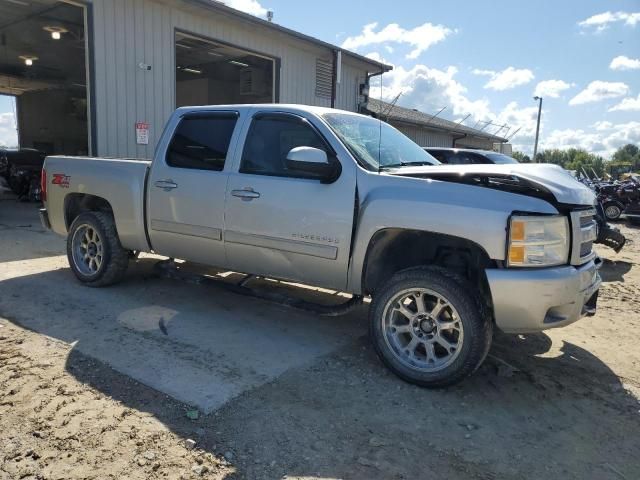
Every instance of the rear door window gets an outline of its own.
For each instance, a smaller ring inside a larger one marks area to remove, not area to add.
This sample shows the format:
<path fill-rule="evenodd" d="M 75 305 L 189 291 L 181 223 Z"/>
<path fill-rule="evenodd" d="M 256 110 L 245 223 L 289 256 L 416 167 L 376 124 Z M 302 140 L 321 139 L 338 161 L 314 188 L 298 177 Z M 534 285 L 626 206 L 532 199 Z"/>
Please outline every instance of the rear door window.
<path fill-rule="evenodd" d="M 226 160 L 230 143 L 237 121 L 238 115 L 233 112 L 198 114 L 186 117 L 181 120 L 175 132 L 168 149 L 166 159 L 168 165 L 177 168 L 222 171 Z"/>

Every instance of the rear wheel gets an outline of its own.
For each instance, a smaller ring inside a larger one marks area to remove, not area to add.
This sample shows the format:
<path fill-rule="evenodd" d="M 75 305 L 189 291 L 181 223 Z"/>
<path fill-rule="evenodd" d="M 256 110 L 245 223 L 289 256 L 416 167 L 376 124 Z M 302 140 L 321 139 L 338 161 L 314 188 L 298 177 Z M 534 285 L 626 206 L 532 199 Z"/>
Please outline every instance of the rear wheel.
<path fill-rule="evenodd" d="M 488 353 L 492 338 L 493 324 L 484 313 L 480 298 L 472 293 L 474 289 L 461 277 L 438 267 L 423 267 L 403 271 L 396 274 L 380 289 L 374 297 L 370 312 L 370 333 L 376 350 L 383 363 L 397 375 L 408 382 L 427 387 L 442 387 L 459 382 L 478 368 Z"/>
<path fill-rule="evenodd" d="M 80 281 L 89 286 L 100 287 L 116 283 L 122 279 L 128 266 L 129 256 L 128 251 L 121 246 L 112 215 L 102 212 L 86 212 L 78 216 L 71 225 L 67 239 L 67 254 L 69 263 L 73 272 Z"/>

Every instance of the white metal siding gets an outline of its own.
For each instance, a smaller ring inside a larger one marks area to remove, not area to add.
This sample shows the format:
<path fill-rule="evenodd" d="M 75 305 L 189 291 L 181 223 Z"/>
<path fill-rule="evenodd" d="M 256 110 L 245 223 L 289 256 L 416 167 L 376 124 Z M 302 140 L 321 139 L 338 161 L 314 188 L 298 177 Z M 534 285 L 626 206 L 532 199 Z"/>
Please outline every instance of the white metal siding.
<path fill-rule="evenodd" d="M 403 124 L 394 124 L 394 122 L 390 122 L 399 130 L 420 146 L 425 147 L 452 147 L 453 135 L 425 129 L 415 126 L 411 126 Z"/>
<path fill-rule="evenodd" d="M 361 69 L 351 65 L 345 62 L 345 56 L 343 55 L 340 83 L 337 83 L 335 108 L 352 111 L 358 111 L 359 93 L 359 85 L 366 82 L 366 72 Z"/>
<path fill-rule="evenodd" d="M 97 155 L 142 158 L 151 158 L 165 122 L 175 107 L 175 56 L 174 35 L 176 29 L 214 39 L 280 59 L 280 102 L 330 106 L 330 99 L 315 97 L 315 67 L 317 58 L 331 56 L 331 51 L 256 25 L 250 25 L 233 17 L 185 4 L 177 0 L 92 0 L 93 12 L 95 75 L 95 100 Z M 365 67 L 354 60 L 352 66 L 343 54 L 341 83 L 337 87 L 336 107 L 356 111 L 358 101 L 357 86 L 366 79 Z M 136 145 L 134 124 L 139 121 L 149 122 L 149 146 Z M 151 71 L 140 69 L 139 63 L 151 65 Z"/>

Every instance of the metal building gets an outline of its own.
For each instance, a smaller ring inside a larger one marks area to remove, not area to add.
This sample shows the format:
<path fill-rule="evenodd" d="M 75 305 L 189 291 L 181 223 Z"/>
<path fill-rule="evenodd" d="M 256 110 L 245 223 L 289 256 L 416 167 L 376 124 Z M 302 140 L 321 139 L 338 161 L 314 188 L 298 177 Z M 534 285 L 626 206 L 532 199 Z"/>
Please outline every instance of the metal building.
<path fill-rule="evenodd" d="M 20 145 L 51 153 L 151 158 L 165 121 L 178 105 L 279 102 L 318 105 L 358 111 L 366 98 L 361 95 L 370 75 L 388 71 L 391 67 L 210 0 L 88 0 L 84 1 L 31 0 L 0 3 L 0 94 L 16 95 Z"/>
<path fill-rule="evenodd" d="M 493 150 L 496 144 L 502 144 L 509 141 L 505 138 L 493 135 L 485 131 L 468 127 L 460 124 L 415 110 L 402 107 L 371 98 L 363 105 L 364 112 L 388 122 L 401 131 L 419 145 L 425 147 L 447 147 L 470 148 L 489 150 Z"/>

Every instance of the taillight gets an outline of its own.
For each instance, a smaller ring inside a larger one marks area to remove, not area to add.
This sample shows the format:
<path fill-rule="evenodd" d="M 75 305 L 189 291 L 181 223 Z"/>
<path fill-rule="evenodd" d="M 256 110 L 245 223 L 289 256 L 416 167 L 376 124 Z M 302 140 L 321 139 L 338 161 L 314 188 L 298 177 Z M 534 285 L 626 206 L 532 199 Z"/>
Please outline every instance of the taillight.
<path fill-rule="evenodd" d="M 40 183 L 41 189 L 41 198 L 44 203 L 47 199 L 47 179 L 46 170 L 43 168 L 41 171 L 41 185 Z"/>

